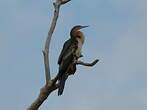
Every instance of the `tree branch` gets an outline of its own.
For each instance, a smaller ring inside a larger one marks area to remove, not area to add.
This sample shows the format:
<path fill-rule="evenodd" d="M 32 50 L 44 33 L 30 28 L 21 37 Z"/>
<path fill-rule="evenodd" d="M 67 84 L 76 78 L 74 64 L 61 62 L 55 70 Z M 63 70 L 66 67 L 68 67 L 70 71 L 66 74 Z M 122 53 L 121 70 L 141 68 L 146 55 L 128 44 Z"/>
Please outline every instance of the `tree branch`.
<path fill-rule="evenodd" d="M 54 16 L 52 20 L 51 26 L 49 30 L 47 38 L 45 43 L 45 47 L 43 51 L 44 59 L 45 70 L 46 82 L 47 84 L 51 79 L 50 71 L 49 62 L 49 57 L 48 59 L 49 55 L 49 49 L 52 35 L 54 31 L 57 21 L 59 13 L 60 5 L 59 4 L 60 0 L 57 0 L 55 4 L 54 2 L 54 8 L 55 8 L 54 12 Z"/>
<path fill-rule="evenodd" d="M 47 38 L 45 44 L 44 50 L 43 51 L 44 59 L 45 71 L 46 83 L 48 83 L 51 79 L 50 71 L 49 62 L 49 51 L 51 39 L 53 32 L 54 32 L 57 21 L 59 14 L 60 6 L 70 1 L 71 0 L 57 0 L 55 1 L 57 2 L 53 3 L 55 10 L 54 11 L 54 15 L 52 20 L 50 29 L 49 29 Z"/>
<path fill-rule="evenodd" d="M 91 67 L 95 65 L 99 60 L 100 59 L 97 59 L 95 60 L 91 63 L 86 63 L 79 60 L 74 62 L 78 65 L 89 66 L 90 67 L 91 65 Z M 55 84 L 59 78 L 60 77 L 60 73 L 58 73 L 54 79 L 52 81 L 53 84 Z M 67 70 L 67 72 L 69 68 L 70 70 L 70 67 L 74 64 L 70 64 Z M 82 55 L 81 57 L 83 57 Z"/>
<path fill-rule="evenodd" d="M 38 109 L 46 99 L 47 99 L 51 92 L 52 92 L 58 88 L 58 85 L 53 86 L 45 85 L 42 89 L 41 87 L 40 93 L 38 97 L 31 105 L 27 110 L 38 110 Z"/>
<path fill-rule="evenodd" d="M 89 66 L 93 66 L 100 60 L 98 59 L 97 59 L 91 63 L 86 63 L 81 61 L 77 61 L 77 65 Z"/>
<path fill-rule="evenodd" d="M 59 84 L 55 84 L 56 82 L 53 84 L 51 78 L 50 72 L 49 61 L 49 51 L 51 39 L 53 32 L 54 32 L 57 21 L 59 14 L 59 12 L 60 6 L 70 1 L 71 0 L 57 0 L 55 1 L 57 2 L 53 3 L 54 7 L 54 15 L 52 20 L 50 29 L 49 30 L 48 35 L 46 40 L 45 45 L 43 52 L 44 58 L 45 71 L 46 83 L 44 87 L 40 90 L 40 93 L 36 100 L 29 106 L 27 110 L 38 110 L 38 109 L 46 99 L 47 99 L 51 92 L 52 92 L 58 88 Z"/>

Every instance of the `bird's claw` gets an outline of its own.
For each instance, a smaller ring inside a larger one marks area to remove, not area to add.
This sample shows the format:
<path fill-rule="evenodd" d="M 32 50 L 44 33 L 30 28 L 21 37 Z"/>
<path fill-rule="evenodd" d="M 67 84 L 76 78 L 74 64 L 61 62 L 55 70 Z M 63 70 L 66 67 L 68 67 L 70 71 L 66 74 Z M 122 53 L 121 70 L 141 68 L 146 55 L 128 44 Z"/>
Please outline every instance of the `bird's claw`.
<path fill-rule="evenodd" d="M 83 57 L 82 53 L 79 57 L 79 58 Z"/>

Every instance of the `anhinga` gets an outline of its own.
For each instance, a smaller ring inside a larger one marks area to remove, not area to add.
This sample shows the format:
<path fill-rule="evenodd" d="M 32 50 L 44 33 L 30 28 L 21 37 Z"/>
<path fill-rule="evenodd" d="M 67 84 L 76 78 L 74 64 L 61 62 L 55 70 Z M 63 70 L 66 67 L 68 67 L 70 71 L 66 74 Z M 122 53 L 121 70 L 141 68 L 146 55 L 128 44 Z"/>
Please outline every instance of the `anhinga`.
<path fill-rule="evenodd" d="M 78 26 L 74 26 L 71 30 L 70 34 L 70 38 L 65 42 L 63 48 L 61 52 L 58 60 L 59 68 L 59 72 L 60 76 L 58 82 L 59 80 L 59 84 L 58 95 L 62 95 L 64 88 L 65 82 L 68 76 L 74 74 L 76 71 L 76 64 L 75 60 L 76 61 L 82 56 L 81 52 L 82 46 L 84 42 L 84 34 L 80 31 L 79 31 L 80 29 L 88 27 L 89 26 L 85 26 L 77 25 Z"/>

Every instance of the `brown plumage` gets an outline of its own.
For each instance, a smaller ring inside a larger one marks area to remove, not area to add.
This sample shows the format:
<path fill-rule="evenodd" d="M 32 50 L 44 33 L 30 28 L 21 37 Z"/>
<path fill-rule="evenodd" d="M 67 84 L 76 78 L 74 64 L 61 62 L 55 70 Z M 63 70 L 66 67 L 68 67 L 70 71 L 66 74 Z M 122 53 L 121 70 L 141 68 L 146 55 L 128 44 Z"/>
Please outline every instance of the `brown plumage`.
<path fill-rule="evenodd" d="M 61 76 L 59 80 L 58 79 L 60 86 L 59 85 L 58 95 L 62 95 L 66 79 L 69 77 L 67 76 L 74 74 L 76 71 L 76 66 L 75 61 L 77 60 L 79 60 L 77 59 L 81 57 L 81 52 L 82 46 L 84 42 L 84 34 L 80 31 L 78 30 L 86 27 L 89 27 L 87 26 L 83 26 L 77 25 L 79 26 L 74 26 L 71 31 L 70 34 L 71 37 L 65 42 L 63 48 L 61 52 L 58 60 L 59 68 L 59 73 Z"/>

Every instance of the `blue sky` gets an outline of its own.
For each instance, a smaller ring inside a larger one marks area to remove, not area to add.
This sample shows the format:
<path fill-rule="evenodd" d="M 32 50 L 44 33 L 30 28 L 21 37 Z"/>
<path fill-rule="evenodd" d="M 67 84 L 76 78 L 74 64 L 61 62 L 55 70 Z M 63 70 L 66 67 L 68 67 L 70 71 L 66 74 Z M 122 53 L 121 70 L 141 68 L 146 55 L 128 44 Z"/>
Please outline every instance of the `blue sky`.
<path fill-rule="evenodd" d="M 78 24 L 85 25 L 90 25 L 90 27 L 82 30 L 84 32 L 86 39 L 83 49 L 84 58 L 81 60 L 89 62 L 96 58 L 101 58 L 100 62 L 94 67 L 90 68 L 79 66 L 76 74 L 68 79 L 63 96 L 58 97 L 56 92 L 51 94 L 46 102 L 41 106 L 40 110 L 46 110 L 48 109 L 55 110 L 59 109 L 64 110 L 107 110 L 147 110 L 147 54 L 147 12 L 146 14 L 147 6 L 147 0 L 92 0 L 91 2 L 88 0 L 72 0 L 71 2 L 63 6 L 60 11 L 60 15 L 56 29 L 52 39 L 50 54 L 51 62 L 50 60 L 52 76 L 55 76 L 58 69 L 57 60 L 64 41 L 68 39 L 70 30 L 73 26 Z M 0 0 L 0 68 L 0 85 L 1 89 L 0 100 L 0 110 L 19 110 L 26 109 L 38 95 L 40 88 L 45 84 L 44 69 L 42 51 L 53 12 L 52 0 L 46 0 L 42 1 L 36 0 Z"/>

